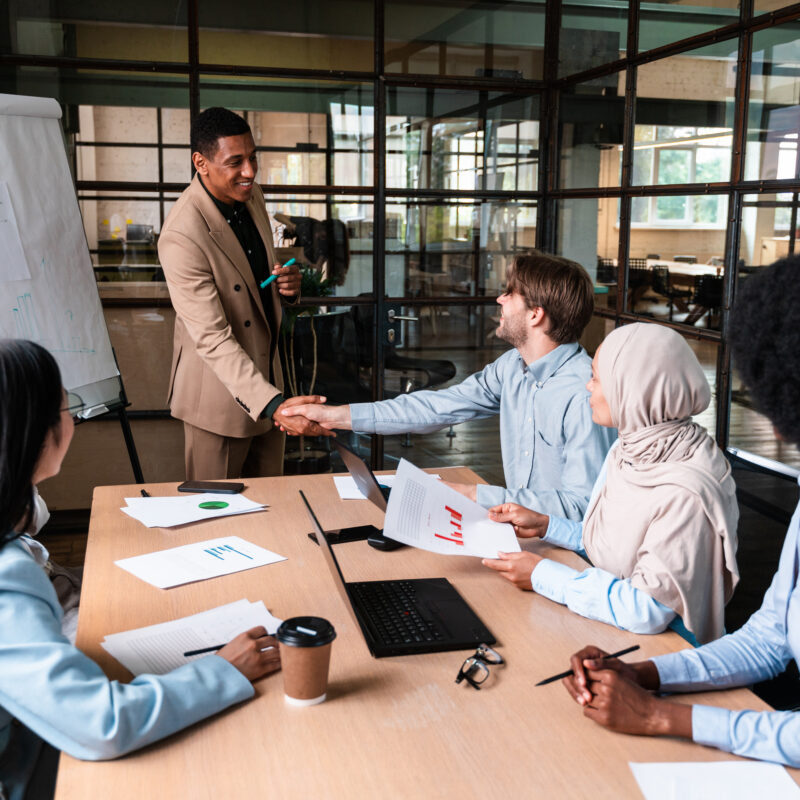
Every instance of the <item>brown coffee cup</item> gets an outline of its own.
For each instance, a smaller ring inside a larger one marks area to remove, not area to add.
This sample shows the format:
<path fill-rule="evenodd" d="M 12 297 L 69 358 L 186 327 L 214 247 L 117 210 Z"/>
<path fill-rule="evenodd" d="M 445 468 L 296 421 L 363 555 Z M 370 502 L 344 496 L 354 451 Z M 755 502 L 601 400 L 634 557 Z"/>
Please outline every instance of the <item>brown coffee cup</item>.
<path fill-rule="evenodd" d="M 281 669 L 283 675 L 285 699 L 287 703 L 300 706 L 314 705 L 323 702 L 326 698 L 329 665 L 332 642 L 337 635 L 330 622 L 325 619 L 317 617 L 294 617 L 283 622 L 277 630 L 276 637 L 280 645 Z"/>

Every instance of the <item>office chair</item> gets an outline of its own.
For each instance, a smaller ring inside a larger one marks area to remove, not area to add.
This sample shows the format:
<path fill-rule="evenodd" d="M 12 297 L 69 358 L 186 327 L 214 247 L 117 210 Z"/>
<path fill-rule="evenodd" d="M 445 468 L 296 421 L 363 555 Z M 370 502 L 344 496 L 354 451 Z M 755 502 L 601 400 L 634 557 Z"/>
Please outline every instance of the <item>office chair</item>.
<path fill-rule="evenodd" d="M 628 264 L 628 311 L 635 312 L 636 305 L 652 285 L 652 270 L 646 266 L 646 261 L 643 259 L 629 259 Z"/>
<path fill-rule="evenodd" d="M 658 294 L 667 297 L 669 314 L 669 320 L 673 321 L 674 304 L 676 300 L 684 300 L 688 301 L 693 295 L 693 291 L 689 289 L 680 289 L 672 286 L 670 282 L 670 275 L 669 270 L 666 266 L 660 265 L 654 265 L 652 268 L 653 279 L 652 288 Z"/>
<path fill-rule="evenodd" d="M 616 284 L 617 280 L 617 267 L 612 258 L 605 258 L 598 256 L 596 279 L 597 283 L 608 284 Z"/>

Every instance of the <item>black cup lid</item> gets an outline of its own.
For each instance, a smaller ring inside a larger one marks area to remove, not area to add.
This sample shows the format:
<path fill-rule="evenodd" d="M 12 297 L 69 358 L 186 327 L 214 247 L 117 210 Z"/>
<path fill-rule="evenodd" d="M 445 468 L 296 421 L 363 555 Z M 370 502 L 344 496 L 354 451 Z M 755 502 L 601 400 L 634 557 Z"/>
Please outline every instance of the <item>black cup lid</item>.
<path fill-rule="evenodd" d="M 287 645 L 302 647 L 313 647 L 326 645 L 334 640 L 336 636 L 336 631 L 328 620 L 318 617 L 308 616 L 296 617 L 285 620 L 279 627 L 276 634 L 278 641 Z"/>

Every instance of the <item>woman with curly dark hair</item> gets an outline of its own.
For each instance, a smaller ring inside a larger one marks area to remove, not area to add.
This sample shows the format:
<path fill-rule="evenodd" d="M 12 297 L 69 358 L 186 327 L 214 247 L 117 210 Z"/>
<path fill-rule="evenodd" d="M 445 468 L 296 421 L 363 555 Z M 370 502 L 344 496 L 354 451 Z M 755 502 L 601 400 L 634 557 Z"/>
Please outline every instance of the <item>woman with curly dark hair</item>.
<path fill-rule="evenodd" d="M 252 681 L 280 668 L 276 642 L 259 627 L 239 635 L 215 655 L 191 662 L 165 675 L 140 675 L 128 684 L 108 680 L 98 665 L 73 646 L 61 631 L 62 609 L 44 568 L 48 553 L 25 533 L 35 527 L 36 484 L 58 473 L 74 431 L 56 361 L 46 349 L 30 341 L 0 340 L 0 796 L 9 800 L 50 796 L 54 782 L 54 747 L 84 760 L 110 759 L 147 745 L 254 695 Z"/>
<path fill-rule="evenodd" d="M 698 649 L 689 649 L 634 663 L 603 659 L 604 651 L 592 645 L 572 656 L 573 675 L 564 681 L 567 690 L 588 717 L 613 730 L 637 734 L 679 736 L 743 756 L 800 767 L 800 714 L 792 711 L 732 711 L 714 707 L 676 703 L 656 696 L 651 692 L 689 692 L 749 685 L 779 675 L 791 660 L 800 658 L 800 503 L 787 532 L 777 572 L 759 610 L 740 629 Z M 759 409 L 771 419 L 778 437 L 800 445 L 800 255 L 781 260 L 748 279 L 741 290 L 732 319 L 732 341 L 735 363 Z"/>

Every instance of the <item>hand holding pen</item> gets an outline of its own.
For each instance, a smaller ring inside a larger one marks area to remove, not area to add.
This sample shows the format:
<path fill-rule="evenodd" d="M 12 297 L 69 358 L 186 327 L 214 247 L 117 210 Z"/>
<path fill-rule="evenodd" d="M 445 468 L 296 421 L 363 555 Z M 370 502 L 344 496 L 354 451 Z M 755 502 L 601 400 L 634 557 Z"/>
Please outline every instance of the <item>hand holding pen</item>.
<path fill-rule="evenodd" d="M 240 671 L 248 680 L 253 681 L 265 676 L 280 669 L 280 658 L 277 640 L 268 634 L 263 626 L 258 626 L 238 635 L 227 644 L 184 653 L 186 657 L 203 653 L 217 651 L 218 655 L 224 658 Z"/>
<path fill-rule="evenodd" d="M 585 686 L 585 668 L 596 669 L 617 669 L 622 672 L 627 665 L 617 659 L 621 656 L 639 650 L 639 645 L 634 645 L 610 654 L 592 646 L 588 647 L 571 657 L 572 668 L 544 679 L 534 685 L 539 686 L 545 685 L 562 679 L 575 678 L 580 685 Z"/>
<path fill-rule="evenodd" d="M 260 289 L 266 288 L 275 280 L 280 294 L 289 297 L 299 294 L 301 286 L 301 275 L 294 257 L 281 266 L 277 265 L 273 267 L 273 274 L 260 283 Z"/>

